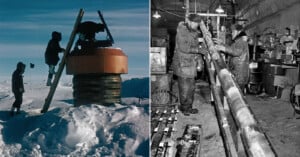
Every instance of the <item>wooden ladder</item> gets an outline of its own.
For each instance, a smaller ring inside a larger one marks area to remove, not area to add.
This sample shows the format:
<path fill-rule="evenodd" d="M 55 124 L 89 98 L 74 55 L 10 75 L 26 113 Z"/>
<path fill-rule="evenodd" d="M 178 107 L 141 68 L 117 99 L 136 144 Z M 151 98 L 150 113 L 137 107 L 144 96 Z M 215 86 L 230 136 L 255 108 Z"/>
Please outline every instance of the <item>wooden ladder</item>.
<path fill-rule="evenodd" d="M 76 34 L 78 26 L 80 23 L 82 19 L 84 13 L 83 9 L 80 9 L 80 10 L 77 17 L 76 21 L 74 25 L 73 30 L 69 39 L 67 46 L 60 63 L 59 66 L 58 71 L 56 72 L 54 80 L 50 88 L 50 90 L 47 97 L 46 96 L 45 102 L 41 111 L 41 113 L 44 113 L 48 111 L 49 107 L 55 92 L 59 81 L 64 68 L 66 63 L 66 59 L 68 55 L 69 54 L 72 47 L 73 43 L 75 39 Z"/>

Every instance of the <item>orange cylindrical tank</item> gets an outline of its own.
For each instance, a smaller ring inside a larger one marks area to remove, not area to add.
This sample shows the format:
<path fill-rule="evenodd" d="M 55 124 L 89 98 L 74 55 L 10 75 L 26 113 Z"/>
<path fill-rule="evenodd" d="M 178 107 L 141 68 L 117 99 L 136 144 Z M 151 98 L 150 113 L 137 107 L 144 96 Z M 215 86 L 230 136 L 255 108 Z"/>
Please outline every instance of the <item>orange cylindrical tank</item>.
<path fill-rule="evenodd" d="M 66 74 L 74 75 L 73 78 L 73 93 L 75 107 L 76 106 L 93 103 L 103 105 L 109 105 L 115 103 L 120 103 L 121 95 L 121 79 L 120 74 L 128 73 L 128 60 L 126 56 L 121 49 L 115 48 L 97 48 L 92 50 L 82 51 L 82 50 L 76 53 L 71 53 L 68 57 L 66 61 Z"/>
<path fill-rule="evenodd" d="M 93 73 L 110 74 L 123 74 L 128 73 L 128 59 L 121 49 L 117 48 L 97 48 L 92 51 L 92 52 L 76 54 L 68 56 L 66 64 L 66 73 L 74 75 L 79 74 L 89 74 Z"/>

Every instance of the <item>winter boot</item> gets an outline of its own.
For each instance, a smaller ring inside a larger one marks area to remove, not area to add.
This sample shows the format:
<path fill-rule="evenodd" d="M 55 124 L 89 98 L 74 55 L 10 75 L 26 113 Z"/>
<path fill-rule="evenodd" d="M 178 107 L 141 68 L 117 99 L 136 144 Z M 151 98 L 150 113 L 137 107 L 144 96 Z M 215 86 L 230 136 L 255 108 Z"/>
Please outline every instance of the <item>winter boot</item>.
<path fill-rule="evenodd" d="M 20 108 L 17 108 L 17 110 L 16 114 L 20 114 Z"/>
<path fill-rule="evenodd" d="M 189 116 L 191 114 L 197 114 L 199 112 L 198 109 L 194 108 L 191 107 L 193 106 L 188 105 L 190 106 L 185 106 L 181 105 L 179 108 L 179 109 L 182 113 L 183 114 L 186 116 Z"/>

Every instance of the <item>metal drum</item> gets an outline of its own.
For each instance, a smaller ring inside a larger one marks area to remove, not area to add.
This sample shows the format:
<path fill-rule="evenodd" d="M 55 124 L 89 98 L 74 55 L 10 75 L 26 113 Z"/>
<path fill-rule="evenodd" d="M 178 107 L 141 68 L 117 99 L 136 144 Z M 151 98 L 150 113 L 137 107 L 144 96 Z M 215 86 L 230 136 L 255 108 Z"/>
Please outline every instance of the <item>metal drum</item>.
<path fill-rule="evenodd" d="M 115 103 L 120 103 L 121 85 L 121 77 L 120 75 L 128 72 L 127 60 L 127 56 L 123 53 L 121 49 L 115 48 L 98 48 L 86 54 L 74 55 L 70 55 L 67 60 L 66 69 L 67 74 L 73 75 L 73 89 L 74 105 L 77 106 L 88 104 L 109 105 Z"/>
<path fill-rule="evenodd" d="M 259 94 L 261 92 L 262 88 L 262 79 L 263 81 L 261 63 L 257 62 L 250 62 L 249 65 L 249 82 L 247 86 L 247 92 L 251 94 Z"/>
<path fill-rule="evenodd" d="M 95 103 L 101 105 L 109 105 L 115 103 L 120 103 L 121 83 L 121 74 L 125 74 L 128 73 L 128 58 L 123 52 L 120 48 L 115 48 L 111 47 L 114 42 L 109 30 L 100 11 L 98 11 L 99 17 L 102 23 L 96 23 L 91 21 L 87 21 L 79 24 L 76 32 L 80 34 L 73 51 L 67 56 L 66 65 L 66 73 L 73 76 L 73 94 L 75 106 Z M 105 40 L 99 40 L 95 39 L 97 33 L 106 31 L 107 39 Z"/>

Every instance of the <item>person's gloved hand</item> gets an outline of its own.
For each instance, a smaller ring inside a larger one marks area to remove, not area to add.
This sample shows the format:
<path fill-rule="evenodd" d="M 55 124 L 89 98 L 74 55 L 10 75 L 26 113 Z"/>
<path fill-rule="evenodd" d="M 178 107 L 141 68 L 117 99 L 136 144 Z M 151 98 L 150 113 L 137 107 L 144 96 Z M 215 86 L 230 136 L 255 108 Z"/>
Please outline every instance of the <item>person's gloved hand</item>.
<path fill-rule="evenodd" d="M 214 46 L 216 47 L 215 48 L 216 50 L 225 52 L 226 51 L 226 47 L 224 45 L 220 45 L 218 44 Z"/>
<path fill-rule="evenodd" d="M 224 44 L 224 41 L 220 39 L 214 38 L 212 39 L 215 44 L 220 45 Z"/>
<path fill-rule="evenodd" d="M 211 56 L 213 60 L 218 60 L 220 57 L 219 53 L 215 52 L 216 53 L 212 53 Z"/>

